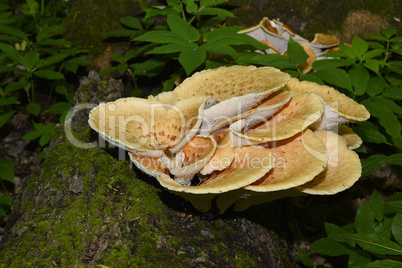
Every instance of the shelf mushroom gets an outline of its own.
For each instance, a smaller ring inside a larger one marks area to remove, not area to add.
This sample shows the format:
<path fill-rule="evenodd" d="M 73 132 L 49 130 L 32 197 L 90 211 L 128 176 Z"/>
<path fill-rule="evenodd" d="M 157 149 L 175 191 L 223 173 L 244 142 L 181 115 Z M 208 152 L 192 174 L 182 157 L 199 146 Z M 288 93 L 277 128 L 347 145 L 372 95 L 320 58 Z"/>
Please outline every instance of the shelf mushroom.
<path fill-rule="evenodd" d="M 89 125 L 108 141 L 129 151 L 130 160 L 141 170 L 157 179 L 161 186 L 187 199 L 200 211 L 210 211 L 214 199 L 221 214 L 234 204 L 234 210 L 243 210 L 253 205 L 283 197 L 307 194 L 333 194 L 351 187 L 361 175 L 361 166 L 358 156 L 351 149 L 360 146 L 361 140 L 349 127 L 337 125 L 349 122 L 368 120 L 369 114 L 365 108 L 332 88 L 309 82 L 301 82 L 278 70 L 270 67 L 234 66 L 207 70 L 195 74 L 171 92 L 165 92 L 147 99 L 127 98 L 100 105 L 90 111 Z"/>

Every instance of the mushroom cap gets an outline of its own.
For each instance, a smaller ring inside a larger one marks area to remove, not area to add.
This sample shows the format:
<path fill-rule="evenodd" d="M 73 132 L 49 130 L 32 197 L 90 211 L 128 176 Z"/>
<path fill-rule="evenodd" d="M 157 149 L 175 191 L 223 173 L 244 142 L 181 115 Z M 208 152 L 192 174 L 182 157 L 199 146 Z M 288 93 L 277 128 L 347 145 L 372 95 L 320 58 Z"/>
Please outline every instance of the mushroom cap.
<path fill-rule="evenodd" d="M 314 40 L 311 42 L 312 46 L 319 48 L 323 48 L 321 49 L 337 46 L 339 43 L 339 39 L 336 37 L 332 35 L 328 35 L 320 33 L 316 33 L 315 36 Z"/>
<path fill-rule="evenodd" d="M 209 161 L 199 172 L 203 175 L 207 175 L 217 170 L 220 171 L 228 167 L 232 162 L 235 156 L 234 148 L 232 143 L 228 129 L 215 134 L 214 138 L 217 143 L 217 147 L 215 153 Z"/>
<path fill-rule="evenodd" d="M 338 127 L 338 135 L 340 135 L 346 142 L 349 149 L 353 150 L 358 148 L 362 145 L 363 141 L 362 140 L 358 135 L 353 132 L 352 128 L 349 127 L 345 125 L 342 125 Z"/>
<path fill-rule="evenodd" d="M 244 148 L 235 148 L 235 158 L 229 167 L 221 171 L 216 171 L 206 176 L 198 186 L 183 186 L 171 179 L 163 176 L 157 178 L 160 184 L 167 189 L 177 192 L 183 192 L 197 194 L 217 194 L 237 189 L 248 185 L 257 180 L 267 173 L 272 168 L 273 162 L 273 156 L 266 148 L 260 147 L 244 147 Z"/>
<path fill-rule="evenodd" d="M 153 157 L 162 156 L 165 149 L 175 149 L 184 146 L 182 140 L 186 138 L 188 141 L 198 131 L 201 121 L 201 116 L 208 99 L 206 96 L 193 96 L 185 99 L 179 100 L 173 105 L 160 103 L 162 102 L 136 98 L 124 98 L 108 103 L 102 103 L 90 111 L 88 122 L 92 128 L 98 132 L 104 139 L 115 145 L 136 153 Z"/>
<path fill-rule="evenodd" d="M 275 159 L 274 167 L 265 175 L 250 185 L 245 187 L 245 189 L 258 192 L 269 192 L 287 189 L 301 185 L 311 180 L 317 175 L 324 170 L 327 164 L 328 158 L 325 145 L 323 143 L 311 130 L 307 129 L 306 130 L 288 139 L 275 142 L 271 142 L 268 146 L 269 151 L 274 155 Z"/>
<path fill-rule="evenodd" d="M 287 103 L 291 100 L 291 91 L 278 91 L 268 96 L 266 99 L 265 99 L 256 107 L 239 114 L 233 116 L 227 117 L 217 122 L 211 130 L 212 133 L 217 130 L 227 126 L 238 120 L 244 119 L 249 126 L 254 126 L 258 122 L 260 122 L 271 116 L 275 113 Z"/>
<path fill-rule="evenodd" d="M 324 195 L 335 194 L 349 188 L 360 178 L 362 170 L 360 159 L 356 153 L 348 148 L 344 139 L 332 131 L 322 130 L 318 130 L 313 132 L 323 141 L 326 146 L 328 154 L 328 164 L 326 168 L 311 181 L 296 188 L 304 193 L 319 195 Z"/>
<path fill-rule="evenodd" d="M 161 161 L 159 157 L 149 157 L 143 156 L 130 152 L 128 152 L 129 157 L 136 167 L 152 177 L 157 177 L 164 176 L 169 177 L 169 170 L 167 166 Z"/>
<path fill-rule="evenodd" d="M 265 121 L 248 130 L 238 131 L 233 123 L 230 127 L 230 131 L 236 136 L 259 143 L 265 143 L 271 141 L 286 139 L 302 131 L 320 118 L 324 110 L 324 106 L 320 97 L 313 93 L 309 93 L 305 94 L 302 94 L 292 97 L 290 101 L 271 117 L 266 119 Z"/>
<path fill-rule="evenodd" d="M 370 115 L 366 108 L 362 105 L 357 103 L 353 100 L 331 87 L 324 85 L 320 85 L 312 82 L 306 81 L 300 81 L 294 78 L 290 79 L 286 86 L 289 90 L 294 92 L 303 93 L 312 92 L 320 96 L 324 101 L 327 106 L 334 112 L 338 114 L 343 118 L 347 120 L 356 121 L 363 121 L 368 119 Z"/>
<path fill-rule="evenodd" d="M 183 147 L 178 155 L 185 156 L 181 161 L 175 161 L 181 165 L 175 166 L 169 167 L 170 173 L 175 176 L 175 181 L 180 183 L 182 185 L 190 185 L 193 178 L 195 174 L 199 172 L 209 161 L 214 154 L 216 149 L 217 143 L 213 138 L 209 136 L 205 137 L 195 136 Z"/>
<path fill-rule="evenodd" d="M 304 74 L 308 73 L 312 68 L 312 64 L 317 60 L 317 58 L 316 54 L 312 48 L 306 44 L 302 43 L 300 44 L 308 55 L 309 56 L 305 62 L 299 66 L 303 68 L 302 73 Z"/>

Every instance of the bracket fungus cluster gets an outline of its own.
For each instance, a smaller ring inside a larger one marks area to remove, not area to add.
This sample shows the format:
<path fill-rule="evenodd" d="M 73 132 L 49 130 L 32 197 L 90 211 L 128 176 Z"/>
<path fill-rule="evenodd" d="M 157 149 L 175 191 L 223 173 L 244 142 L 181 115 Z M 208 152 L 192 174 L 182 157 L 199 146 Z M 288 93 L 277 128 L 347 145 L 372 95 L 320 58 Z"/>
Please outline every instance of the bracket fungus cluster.
<path fill-rule="evenodd" d="M 351 187 L 361 176 L 361 166 L 358 156 L 352 149 L 360 146 L 361 140 L 345 123 L 367 120 L 370 115 L 364 107 L 330 87 L 290 78 L 288 74 L 271 67 L 233 66 L 206 70 L 195 74 L 170 92 L 165 92 L 147 99 L 125 98 L 99 105 L 90 111 L 89 125 L 109 142 L 128 151 L 130 159 L 140 170 L 156 178 L 163 187 L 189 200 L 199 211 L 209 211 L 214 200 L 221 213 L 234 204 L 234 209 L 243 210 L 252 205 L 283 197 L 307 194 L 319 195 L 334 194 Z"/>
<path fill-rule="evenodd" d="M 249 28 L 241 30 L 239 33 L 244 33 L 269 46 L 270 48 L 261 53 L 270 54 L 274 53 L 283 55 L 287 54 L 288 43 L 290 38 L 299 43 L 303 48 L 309 57 L 301 66 L 303 69 L 303 73 L 309 72 L 312 68 L 312 63 L 318 59 L 322 58 L 321 55 L 334 49 L 339 45 L 339 39 L 332 35 L 328 35 L 320 33 L 316 33 L 313 41 L 309 41 L 293 32 L 287 25 L 277 20 L 270 20 L 266 17 L 264 17 L 259 24 Z"/>

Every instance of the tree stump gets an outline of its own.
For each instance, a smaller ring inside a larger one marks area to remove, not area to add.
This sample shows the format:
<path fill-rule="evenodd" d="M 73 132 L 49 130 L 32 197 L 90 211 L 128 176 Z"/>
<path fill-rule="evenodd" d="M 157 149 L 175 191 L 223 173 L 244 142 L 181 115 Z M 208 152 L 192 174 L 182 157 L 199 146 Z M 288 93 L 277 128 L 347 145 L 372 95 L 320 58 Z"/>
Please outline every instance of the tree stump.
<path fill-rule="evenodd" d="M 96 147 L 86 148 L 77 147 L 63 127 L 58 126 L 56 138 L 49 148 L 46 158 L 39 170 L 34 170 L 30 176 L 24 179 L 21 192 L 17 196 L 0 244 L 0 264 L 16 267 L 41 267 L 45 266 L 68 267 L 136 267 L 140 266 L 155 267 L 290 267 L 297 266 L 290 253 L 284 234 L 287 230 L 282 230 L 285 210 L 278 203 L 252 208 L 243 213 L 228 212 L 224 215 L 202 214 L 193 209 L 191 205 L 183 199 L 162 189 L 154 179 L 130 167 L 128 160 L 123 160 L 117 149 Z M 94 71 L 89 76 L 82 81 L 75 100 L 76 104 L 110 101 L 123 96 L 123 85 L 115 80 L 101 81 Z M 81 142 L 89 142 L 97 139 L 96 133 L 91 130 L 87 124 L 88 110 L 84 109 L 77 112 L 70 120 L 73 138 Z"/>

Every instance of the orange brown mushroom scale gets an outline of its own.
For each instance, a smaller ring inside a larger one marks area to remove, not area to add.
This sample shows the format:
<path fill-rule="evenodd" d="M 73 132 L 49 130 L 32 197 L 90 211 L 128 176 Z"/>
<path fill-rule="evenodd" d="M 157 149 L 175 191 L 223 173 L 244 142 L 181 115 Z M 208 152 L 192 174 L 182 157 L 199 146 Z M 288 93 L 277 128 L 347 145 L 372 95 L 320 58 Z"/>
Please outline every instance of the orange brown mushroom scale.
<path fill-rule="evenodd" d="M 208 210 L 215 197 L 221 213 L 232 204 L 236 204 L 235 208 L 242 209 L 272 199 L 301 194 L 334 194 L 350 187 L 360 178 L 361 168 L 357 154 L 349 149 L 361 145 L 359 138 L 348 128 L 342 127 L 338 136 L 333 124 L 367 120 L 370 115 L 365 108 L 332 88 L 309 82 L 300 82 L 272 67 L 234 66 L 200 72 L 187 79 L 173 91 L 151 97 L 147 100 L 134 98 L 125 99 L 124 103 L 129 103 L 130 110 L 125 109 L 124 105 L 116 106 L 112 113 L 105 112 L 102 116 L 99 108 L 93 109 L 90 114 L 89 124 L 105 138 L 129 151 L 130 160 L 141 170 L 157 179 L 162 186 L 186 198 L 202 211 Z M 128 144 L 122 135 L 135 139 L 132 133 L 124 133 L 120 131 L 118 136 L 101 128 L 99 122 L 118 122 L 110 116 L 126 115 L 150 116 L 152 111 L 148 109 L 154 104 L 159 106 L 158 117 L 143 120 L 152 131 L 144 130 L 143 136 L 148 137 L 150 132 L 157 141 L 156 146 L 146 139 L 137 147 Z M 211 106 L 206 96 L 217 99 L 217 103 Z M 341 172 L 346 175 L 338 180 L 332 176 Z M 174 107 L 173 111 L 163 110 L 163 105 Z M 216 94 L 216 89 L 220 89 L 220 94 Z M 329 112 L 332 118 L 326 118 Z M 221 200 L 227 198 L 226 203 Z M 346 158 L 352 159 L 349 163 Z"/>

